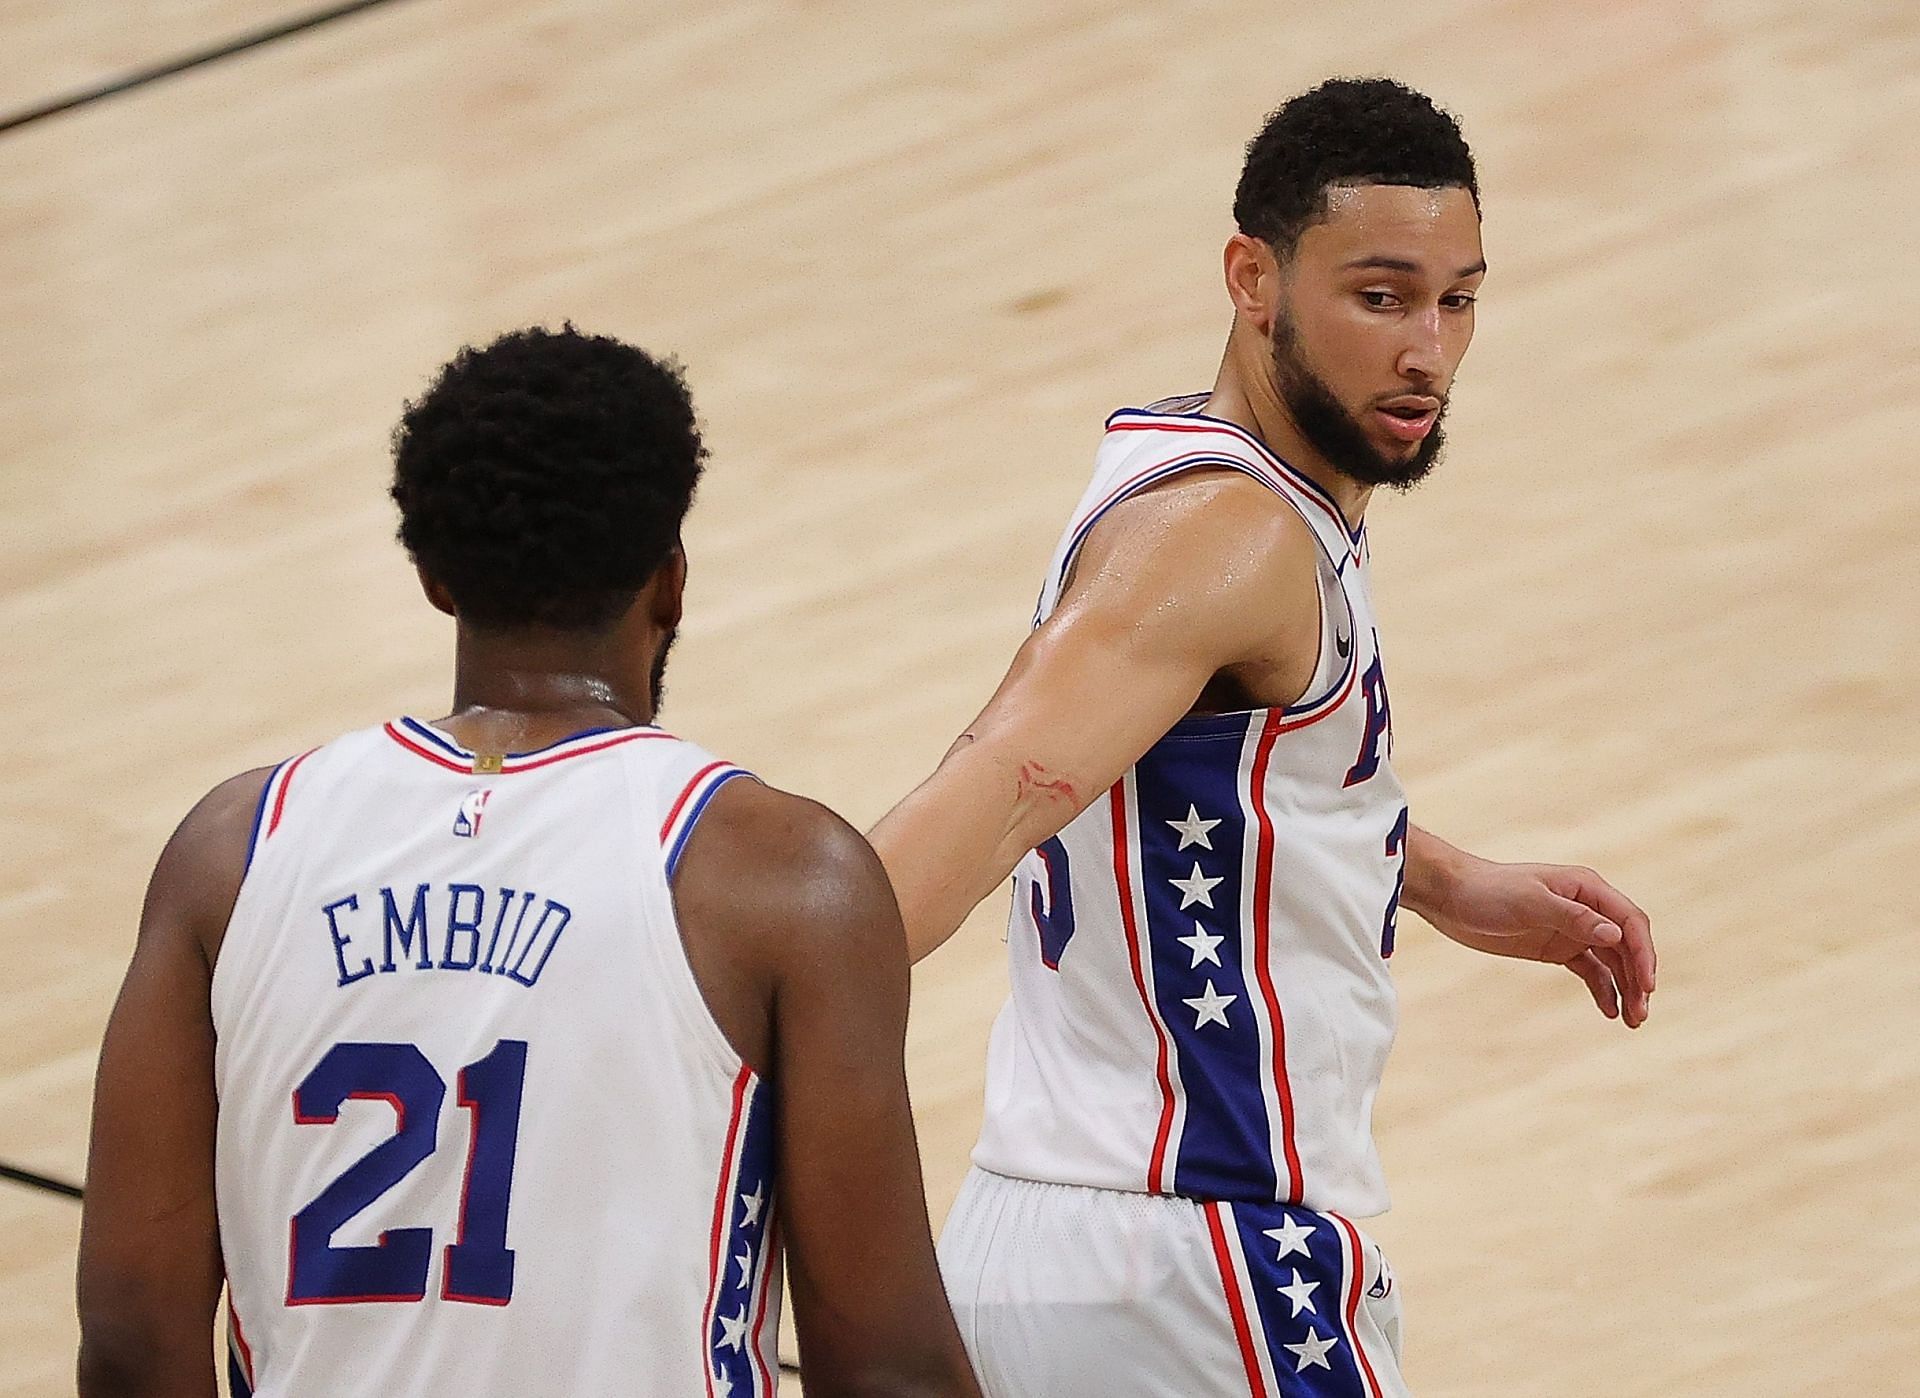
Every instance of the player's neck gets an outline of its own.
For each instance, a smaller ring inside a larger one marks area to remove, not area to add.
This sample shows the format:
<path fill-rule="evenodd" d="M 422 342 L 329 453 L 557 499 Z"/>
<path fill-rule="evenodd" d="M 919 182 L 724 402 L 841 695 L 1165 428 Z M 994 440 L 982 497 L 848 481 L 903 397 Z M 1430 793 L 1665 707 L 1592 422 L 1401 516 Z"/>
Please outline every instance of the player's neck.
<path fill-rule="evenodd" d="M 632 726 L 652 722 L 655 705 L 647 667 L 633 665 L 631 643 L 614 634 L 587 636 L 542 631 L 496 634 L 461 626 L 457 643 L 452 713 L 437 723 L 472 751 L 530 751 L 592 728 Z"/>
<path fill-rule="evenodd" d="M 1207 414 L 1228 420 L 1252 433 L 1281 459 L 1322 486 L 1340 508 L 1350 528 L 1359 527 L 1374 488 L 1335 469 L 1311 444 L 1295 423 L 1273 382 L 1267 342 L 1236 323 L 1206 408 Z"/>

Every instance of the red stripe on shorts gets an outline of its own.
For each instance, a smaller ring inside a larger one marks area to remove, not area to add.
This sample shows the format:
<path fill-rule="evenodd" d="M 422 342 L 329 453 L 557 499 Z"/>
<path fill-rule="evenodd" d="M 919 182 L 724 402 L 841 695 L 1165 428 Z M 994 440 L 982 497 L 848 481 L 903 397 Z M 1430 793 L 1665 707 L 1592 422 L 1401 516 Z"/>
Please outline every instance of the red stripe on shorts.
<path fill-rule="evenodd" d="M 1245 1302 L 1241 1296 L 1232 1258 L 1219 1212 L 1221 1206 L 1218 1202 L 1208 1201 L 1201 1206 L 1205 1214 L 1230 1316 L 1248 1380 L 1248 1390 L 1252 1398 L 1266 1398 L 1266 1392 L 1249 1324 Z"/>

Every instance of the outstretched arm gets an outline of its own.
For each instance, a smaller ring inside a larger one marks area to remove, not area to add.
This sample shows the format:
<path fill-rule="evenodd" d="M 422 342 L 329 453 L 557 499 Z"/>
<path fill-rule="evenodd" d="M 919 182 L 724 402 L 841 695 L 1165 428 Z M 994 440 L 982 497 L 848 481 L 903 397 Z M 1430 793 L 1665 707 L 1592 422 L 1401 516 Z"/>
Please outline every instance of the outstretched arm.
<path fill-rule="evenodd" d="M 934 773 L 875 826 L 871 837 L 898 895 L 911 955 L 917 961 L 942 944 L 1030 850 L 1054 835 L 1108 788 L 1191 707 L 1214 676 L 1246 668 L 1261 686 L 1307 683 L 1318 653 L 1314 545 L 1305 525 L 1263 487 L 1241 476 L 1200 477 L 1128 502 L 1110 514 L 1088 541 L 1061 607 L 1025 642 L 995 695 Z"/>
<path fill-rule="evenodd" d="M 213 954 L 232 908 L 244 868 L 246 836 L 266 770 L 234 778 L 209 794 L 180 825 L 160 858 L 150 883 L 136 948 L 107 1029 L 97 1076 L 78 1268 L 78 1305 L 81 1328 L 78 1387 L 81 1398 L 214 1398 L 213 1317 L 224 1275 L 215 1218 L 213 1032 L 209 1000 Z"/>
<path fill-rule="evenodd" d="M 1568 866 L 1496 863 L 1472 855 L 1417 827 L 1409 831 L 1402 902 L 1453 941 L 1492 954 L 1564 965 L 1583 980 L 1603 1014 L 1637 1028 L 1647 1020 L 1655 981 L 1656 957 L 1647 914 L 1590 868 Z"/>

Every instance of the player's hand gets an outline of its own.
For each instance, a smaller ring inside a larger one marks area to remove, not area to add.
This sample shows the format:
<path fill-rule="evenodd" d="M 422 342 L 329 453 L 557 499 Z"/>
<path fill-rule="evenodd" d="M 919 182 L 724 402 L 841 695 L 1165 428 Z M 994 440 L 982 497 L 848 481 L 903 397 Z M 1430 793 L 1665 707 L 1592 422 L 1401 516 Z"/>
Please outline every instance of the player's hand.
<path fill-rule="evenodd" d="M 1590 868 L 1539 864 L 1504 864 L 1468 857 L 1452 880 L 1444 902 L 1428 914 L 1428 921 L 1451 939 L 1487 953 L 1563 965 L 1581 978 L 1602 1013 L 1635 1029 L 1647 1020 L 1656 971 L 1656 957 L 1647 914 Z"/>

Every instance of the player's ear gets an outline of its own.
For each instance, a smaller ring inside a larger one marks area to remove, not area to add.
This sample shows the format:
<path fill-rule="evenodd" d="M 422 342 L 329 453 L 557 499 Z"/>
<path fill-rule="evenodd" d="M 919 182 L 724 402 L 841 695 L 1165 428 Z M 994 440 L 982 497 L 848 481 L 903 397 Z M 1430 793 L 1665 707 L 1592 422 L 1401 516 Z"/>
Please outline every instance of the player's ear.
<path fill-rule="evenodd" d="M 678 629 L 682 616 L 684 592 L 688 569 L 688 563 L 683 545 L 677 544 L 655 575 L 651 613 L 651 618 L 662 630 L 670 633 Z"/>
<path fill-rule="evenodd" d="M 1226 286 L 1238 317 L 1263 337 L 1271 334 L 1279 299 L 1280 277 L 1276 255 L 1267 243 L 1243 233 L 1236 233 L 1228 241 L 1223 255 Z"/>
<path fill-rule="evenodd" d="M 415 571 L 425 597 L 435 609 L 449 616 L 457 616 L 456 608 L 450 595 L 444 586 L 416 565 Z"/>

